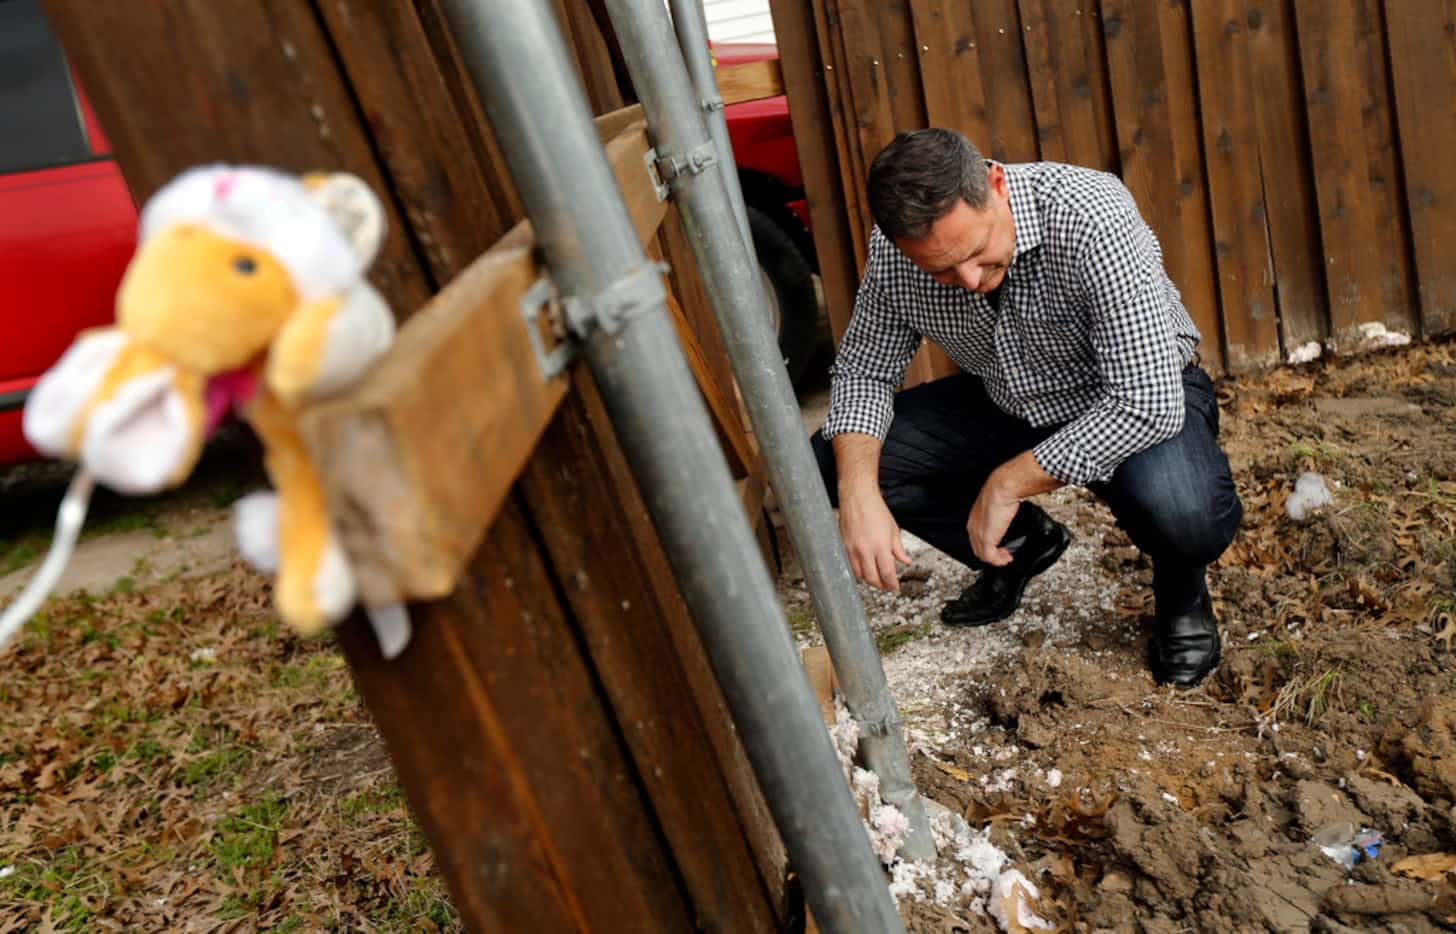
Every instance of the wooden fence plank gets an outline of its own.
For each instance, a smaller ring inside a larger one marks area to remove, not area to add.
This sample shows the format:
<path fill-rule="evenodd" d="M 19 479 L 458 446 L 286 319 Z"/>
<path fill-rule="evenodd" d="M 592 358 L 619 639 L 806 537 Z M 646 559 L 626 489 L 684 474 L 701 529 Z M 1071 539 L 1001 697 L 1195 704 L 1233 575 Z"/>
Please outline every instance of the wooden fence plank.
<path fill-rule="evenodd" d="M 1320 240 L 1317 201 L 1309 147 L 1292 0 L 1251 0 L 1244 9 L 1254 87 L 1258 89 L 1253 101 L 1259 140 L 1259 164 L 1282 337 L 1286 353 L 1311 341 L 1323 342 L 1328 334 L 1323 254 Z"/>
<path fill-rule="evenodd" d="M 358 620 L 341 633 L 341 641 L 402 778 L 411 804 L 436 847 L 437 857 L 469 928 L 484 930 L 598 930 L 654 932 L 691 927 L 672 868 L 588 666 L 517 506 L 508 507 L 475 558 L 470 583 L 446 600 L 412 608 L 417 630 L 408 653 L 387 664 L 380 660 L 367 626 Z M 523 813 L 545 858 L 519 862 L 515 854 L 534 855 L 510 836 L 521 817 Z M 538 864 L 547 862 L 557 889 L 579 903 L 575 911 L 556 910 Z M 519 919 L 520 924 L 495 925 L 495 918 Z M 478 786 L 506 791 L 497 797 Z"/>
<path fill-rule="evenodd" d="M 983 84 L 990 92 L 987 101 L 990 135 L 986 143 L 977 142 L 989 157 L 1004 162 L 1026 162 L 1041 159 L 1027 66 L 1023 27 L 1016 0 L 980 0 L 974 5 L 977 41 L 982 51 L 978 61 L 983 69 Z"/>
<path fill-rule="evenodd" d="M 815 33 L 812 0 L 769 0 L 779 44 L 785 90 L 793 102 L 790 115 L 809 210 L 817 259 L 832 335 L 836 345 L 849 321 L 858 275 L 852 250 L 847 199 L 840 184 L 840 159 L 835 147 L 835 126 L 824 81 L 824 65 Z"/>
<path fill-rule="evenodd" d="M 1041 158 L 1111 171 L 1117 171 L 1117 150 L 1098 18 L 1092 15 L 1092 4 L 1070 6 L 1058 0 L 1021 0 L 1019 5 L 1027 59 L 1027 66 Z"/>
<path fill-rule="evenodd" d="M 631 534 L 619 493 L 605 464 L 606 456 L 588 430 L 582 401 L 573 396 L 547 432 L 521 480 L 522 492 L 601 680 L 662 830 L 673 850 L 697 914 L 712 930 L 772 932 L 776 926 L 767 896 L 742 833 L 733 800 L 715 761 L 696 752 L 709 747 L 707 727 L 671 638 L 669 618 L 653 609 L 654 596 L 644 567 L 630 548 L 609 555 L 596 546 L 599 541 L 627 541 Z"/>
<path fill-rule="evenodd" d="M 1409 215 L 1413 236 L 1420 293 L 1422 328 L 1426 336 L 1456 331 L 1456 158 L 1456 94 L 1450 93 L 1456 82 L 1456 0 L 1438 0 L 1426 3 L 1386 2 L 1395 101 Z"/>
<path fill-rule="evenodd" d="M 318 5 L 380 154 L 384 161 L 435 283 L 442 285 L 514 225 L 514 218 L 500 214 L 484 175 L 482 158 L 471 156 L 471 138 L 459 110 L 454 106 L 441 64 L 434 55 L 416 9 L 410 4 L 380 4 L 363 0 L 336 0 Z"/>
<path fill-rule="evenodd" d="M 310 6 L 285 0 L 162 0 L 141 17 L 126 4 L 95 5 L 75 0 L 46 0 L 48 15 L 78 72 L 112 142 L 117 162 L 138 204 L 185 168 L 225 158 L 235 162 L 261 163 L 296 172 L 322 169 L 351 171 L 382 191 L 382 173 L 336 64 L 334 54 Z M 401 316 L 422 305 L 430 292 L 419 274 L 420 263 L 391 201 L 385 199 L 390 231 L 369 276 Z M 154 102 L 152 107 L 127 106 L 136 99 Z M 143 31 L 160 23 L 166 29 L 151 35 Z M 248 61 L 245 72 L 228 64 Z"/>
<path fill-rule="evenodd" d="M 928 125 L 919 65 L 920 56 L 910 11 L 902 0 L 870 0 L 869 13 L 877 29 L 883 55 L 881 62 L 892 118 L 892 125 L 895 131 L 919 129 Z"/>
<path fill-rule="evenodd" d="M 870 6 L 870 0 L 834 0 L 839 16 L 839 26 L 845 42 L 847 53 L 844 72 L 839 79 L 850 92 L 860 153 L 866 169 L 880 149 L 892 140 L 896 130 L 890 96 L 888 69 L 885 60 L 884 37 L 880 35 L 874 8 Z"/>
<path fill-rule="evenodd" d="M 1355 12 L 1352 0 L 1297 0 L 1295 7 L 1306 93 L 1311 146 L 1320 214 L 1320 228 L 1325 256 L 1325 273 L 1330 306 L 1331 340 L 1340 350 L 1355 342 L 1357 326 L 1364 322 L 1385 322 L 1385 309 L 1382 301 L 1384 254 L 1390 245 L 1373 241 L 1377 221 L 1369 187 L 1372 170 L 1366 148 L 1356 128 L 1363 128 L 1359 69 L 1352 66 L 1352 53 L 1356 46 Z"/>
<path fill-rule="evenodd" d="M 970 5 L 949 0 L 910 0 L 916 39 L 921 51 L 921 70 L 927 116 L 930 125 L 955 129 L 964 134 L 987 155 L 991 154 L 992 136 L 990 112 L 980 59 L 984 51 L 977 43 L 975 16 Z"/>
<path fill-rule="evenodd" d="M 672 576 L 664 550 L 622 451 L 598 390 L 587 374 L 579 371 L 573 379 L 573 396 L 581 401 L 582 411 L 631 532 L 627 541 L 641 558 L 654 601 L 655 611 L 670 620 L 670 636 L 702 714 L 716 759 L 731 792 L 762 879 L 783 929 L 791 931 L 794 912 L 792 888 L 788 880 L 786 851 L 736 729 L 685 602 Z M 762 501 L 764 462 L 760 458 L 754 472 L 742 481 L 745 494 Z M 744 507 L 752 515 L 751 500 Z"/>
<path fill-rule="evenodd" d="M 825 80 L 830 92 L 840 161 L 842 189 L 849 213 L 849 226 L 856 266 L 856 280 L 862 273 L 866 256 L 871 221 L 864 190 L 868 167 L 875 153 L 864 154 L 861 142 L 859 116 L 848 76 L 851 70 L 846 51 L 846 41 L 837 0 L 813 0 L 821 46 L 825 51 Z"/>
<path fill-rule="evenodd" d="M 1394 124 L 1394 111 L 1382 0 L 1355 0 L 1356 52 L 1353 63 L 1359 77 L 1360 107 L 1364 131 L 1358 136 L 1364 140 L 1371 174 L 1367 182 L 1375 227 L 1370 233 L 1370 243 L 1380 245 L 1380 296 L 1384 311 L 1383 321 L 1389 327 L 1408 334 L 1415 334 L 1419 317 L 1412 245 L 1406 217 L 1407 201 Z M 1448 88 L 1442 97 L 1449 97 L 1454 89 Z"/>
<path fill-rule="evenodd" d="M 1192 6 L 1199 85 L 1208 92 L 1202 95 L 1203 137 L 1205 141 L 1209 195 L 1215 235 L 1214 246 L 1229 367 L 1236 371 L 1271 365 L 1280 361 L 1280 345 L 1261 178 L 1251 167 L 1259 165 L 1259 144 L 1254 103 L 1254 90 L 1241 0 L 1205 0 Z"/>
<path fill-rule="evenodd" d="M 917 39 L 922 51 L 921 71 L 925 88 L 927 114 L 931 125 L 953 128 L 965 134 L 986 156 L 999 160 L 1015 162 L 1036 160 L 1039 152 L 1019 16 L 1014 0 L 998 0 L 972 5 L 946 0 L 911 0 Z"/>
<path fill-rule="evenodd" d="M 483 174 L 499 216 L 513 224 L 525 216 L 524 209 L 504 161 L 504 157 L 476 93 L 461 52 L 454 39 L 451 27 L 439 0 L 414 0 L 413 4 L 419 16 L 421 27 L 437 60 L 452 102 L 472 142 L 471 147 L 482 164 Z"/>
<path fill-rule="evenodd" d="M 1197 123 L 1195 95 L 1188 63 L 1191 59 L 1186 10 L 1166 4 L 1151 5 L 1133 0 L 1103 0 L 1102 15 L 1123 178 L 1160 241 L 1168 271 L 1203 338 L 1201 346 L 1204 365 L 1216 371 L 1223 366 L 1221 326 L 1209 231 L 1210 225 L 1204 194 L 1204 171 Z"/>

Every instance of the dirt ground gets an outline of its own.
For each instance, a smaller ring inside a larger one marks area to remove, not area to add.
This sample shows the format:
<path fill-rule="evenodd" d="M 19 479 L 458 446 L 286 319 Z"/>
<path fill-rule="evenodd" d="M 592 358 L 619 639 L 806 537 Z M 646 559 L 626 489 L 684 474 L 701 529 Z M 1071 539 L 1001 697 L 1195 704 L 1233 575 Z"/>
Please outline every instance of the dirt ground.
<path fill-rule="evenodd" d="M 1456 858 L 1456 346 L 1449 343 L 1224 383 L 1224 437 L 1248 514 L 1238 540 L 1210 576 L 1225 636 L 1224 664 L 1204 686 L 1189 693 L 1155 687 L 1144 667 L 1150 570 L 1094 498 L 1062 490 L 1046 504 L 1077 536 L 1061 562 L 1031 586 L 1016 617 L 983 630 L 945 629 L 938 608 L 969 582 L 970 573 L 917 542 L 900 597 L 864 591 L 924 793 L 968 821 L 963 829 L 941 820 L 942 858 L 931 866 L 892 865 L 888 874 L 910 931 L 1413 931 L 1456 928 L 1456 888 L 1441 876 Z M 458 930 L 459 923 L 339 655 L 328 641 L 298 642 L 275 623 L 263 581 L 237 566 L 226 529 L 228 504 L 261 482 L 245 438 L 218 446 L 196 482 L 171 498 L 136 502 L 100 496 L 67 588 L 85 591 L 53 602 L 8 656 L 0 697 L 0 929 L 254 930 Z M 0 601 L 10 595 L 42 552 L 64 477 L 41 467 L 0 474 Z M 1335 501 L 1299 524 L 1286 515 L 1285 502 L 1302 472 L 1322 474 Z M 790 554 L 779 590 L 801 643 L 816 641 L 812 609 Z M 1315 846 L 1368 828 L 1384 835 L 1378 855 L 1347 870 Z M 997 883 L 1014 866 L 1039 890 L 1009 922 L 993 920 Z"/>
<path fill-rule="evenodd" d="M 1222 666 L 1202 687 L 1184 692 L 1155 686 L 1143 663 L 1151 615 L 1150 568 L 1097 501 L 1083 491 L 1058 491 L 1047 506 L 1077 537 L 1061 562 L 1031 586 L 1016 617 L 983 630 L 949 630 L 938 622 L 939 606 L 969 582 L 971 573 L 927 548 L 916 548 L 902 597 L 864 592 L 906 727 L 917 781 L 924 794 L 967 818 L 972 833 L 953 839 L 933 868 L 893 867 L 902 912 L 912 932 L 1056 929 L 1113 932 L 1366 930 L 1412 932 L 1456 928 L 1456 862 L 1456 565 L 1456 347 L 1448 343 L 1222 383 L 1223 438 L 1247 513 L 1238 539 L 1209 575 L 1225 641 Z M 1000 927 L 989 915 L 996 869 L 1018 867 L 1040 892 L 1017 923 Z M 1332 489 L 1333 501 L 1299 524 L 1286 513 L 1286 500 L 1303 471 L 1319 472 Z M 1384 835 L 1378 854 L 1347 870 L 1310 841 L 1334 843 L 1366 828 Z M 801 643 L 815 642 L 812 608 L 792 565 L 780 588 Z"/>

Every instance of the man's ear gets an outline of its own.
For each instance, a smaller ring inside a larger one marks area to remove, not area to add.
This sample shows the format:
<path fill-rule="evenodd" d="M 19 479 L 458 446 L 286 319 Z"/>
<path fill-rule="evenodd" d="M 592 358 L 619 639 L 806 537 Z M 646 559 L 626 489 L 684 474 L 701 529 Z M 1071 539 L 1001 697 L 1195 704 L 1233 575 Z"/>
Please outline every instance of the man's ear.
<path fill-rule="evenodd" d="M 1003 200 L 1009 197 L 1009 189 L 1004 168 L 1000 163 L 993 162 L 988 166 L 987 175 L 989 190 L 998 198 Z"/>
<path fill-rule="evenodd" d="M 358 177 L 348 173 L 318 173 L 304 176 L 303 181 L 312 196 L 332 218 L 346 237 L 364 267 L 370 265 L 380 250 L 387 232 L 387 222 L 383 205 L 367 183 Z"/>

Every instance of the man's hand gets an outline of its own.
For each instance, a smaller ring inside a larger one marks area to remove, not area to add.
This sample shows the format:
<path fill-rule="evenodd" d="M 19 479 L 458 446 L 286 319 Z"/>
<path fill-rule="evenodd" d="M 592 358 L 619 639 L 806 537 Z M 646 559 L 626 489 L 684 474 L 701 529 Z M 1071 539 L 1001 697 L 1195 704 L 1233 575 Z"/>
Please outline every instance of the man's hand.
<path fill-rule="evenodd" d="M 1057 489 L 1063 484 L 1040 467 L 1032 452 L 1028 450 L 997 468 L 987 480 L 973 505 L 967 524 L 967 530 L 974 553 L 989 565 L 999 567 L 1009 564 L 1015 556 L 1000 544 L 1017 513 L 1022 499 Z"/>
<path fill-rule="evenodd" d="M 981 491 L 973 505 L 967 525 L 967 530 L 973 550 L 977 557 L 991 566 L 1001 567 L 1010 564 L 1014 557 L 1012 553 L 1000 544 L 1019 509 L 1021 499 L 1008 496 L 1005 490 L 989 481 Z"/>
<path fill-rule="evenodd" d="M 841 501 L 839 523 L 852 571 L 857 578 L 874 587 L 899 593 L 898 574 L 895 561 L 908 565 L 910 559 L 903 546 L 899 528 L 878 490 L 872 490 Z"/>
<path fill-rule="evenodd" d="M 831 439 L 837 466 L 840 512 L 840 529 L 854 576 L 872 586 L 894 592 L 900 591 L 895 562 L 910 563 L 901 541 L 900 531 L 881 494 L 878 479 L 878 467 L 881 443 L 877 437 L 856 433 L 844 433 Z"/>

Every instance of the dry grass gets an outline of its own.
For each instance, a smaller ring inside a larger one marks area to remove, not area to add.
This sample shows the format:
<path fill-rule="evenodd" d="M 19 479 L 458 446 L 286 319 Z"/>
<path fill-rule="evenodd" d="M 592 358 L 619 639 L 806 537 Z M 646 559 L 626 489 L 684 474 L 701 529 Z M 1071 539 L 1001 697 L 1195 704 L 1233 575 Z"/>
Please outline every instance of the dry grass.
<path fill-rule="evenodd" d="M 329 641 L 301 642 L 282 630 L 271 613 L 264 581 L 240 571 L 129 592 L 51 602 L 6 657 L 0 704 L 0 930 L 456 930 L 460 926 L 341 658 Z"/>

